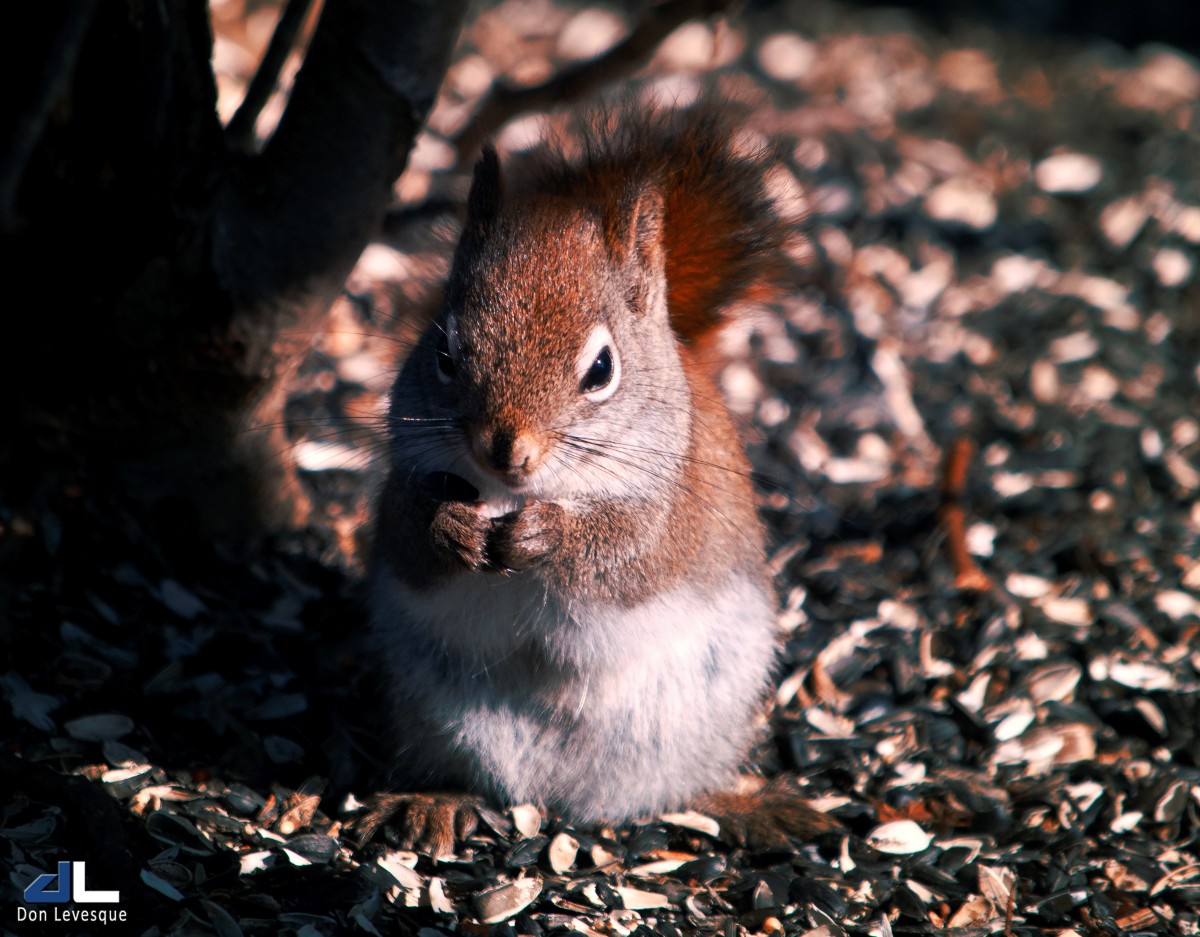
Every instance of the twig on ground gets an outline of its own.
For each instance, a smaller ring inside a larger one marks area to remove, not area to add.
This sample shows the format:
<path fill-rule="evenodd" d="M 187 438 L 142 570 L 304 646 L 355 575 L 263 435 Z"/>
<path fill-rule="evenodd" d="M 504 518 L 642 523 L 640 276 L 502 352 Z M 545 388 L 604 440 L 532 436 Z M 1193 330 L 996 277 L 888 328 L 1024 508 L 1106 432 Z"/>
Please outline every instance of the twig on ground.
<path fill-rule="evenodd" d="M 950 446 L 943 467 L 941 491 L 943 502 L 940 512 L 940 519 L 946 531 L 946 545 L 955 574 L 955 587 L 963 591 L 984 592 L 994 589 L 994 582 L 977 564 L 967 548 L 966 539 L 966 513 L 961 501 L 966 487 L 967 474 L 975 449 L 974 443 L 966 437 L 960 437 Z"/>
<path fill-rule="evenodd" d="M 471 158 L 484 140 L 508 120 L 523 113 L 579 100 L 605 83 L 626 75 L 647 62 L 657 48 L 660 41 L 678 26 L 688 20 L 721 12 L 730 5 L 730 0 L 669 0 L 651 9 L 626 38 L 604 55 L 568 68 L 542 84 L 525 88 L 497 86 L 483 100 L 473 119 L 454 142 L 461 160 Z"/>

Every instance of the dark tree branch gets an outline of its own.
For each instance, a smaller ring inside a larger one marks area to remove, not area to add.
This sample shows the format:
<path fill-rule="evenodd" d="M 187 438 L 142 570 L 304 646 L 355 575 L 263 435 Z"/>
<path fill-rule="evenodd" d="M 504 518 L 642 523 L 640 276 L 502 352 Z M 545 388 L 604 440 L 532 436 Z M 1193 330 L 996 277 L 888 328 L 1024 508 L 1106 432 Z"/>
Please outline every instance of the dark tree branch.
<path fill-rule="evenodd" d="M 666 0 L 666 2 L 653 6 L 627 37 L 604 55 L 568 68 L 542 84 L 525 88 L 498 86 L 485 98 L 472 121 L 454 141 L 461 160 L 473 158 L 482 143 L 507 121 L 520 114 L 580 100 L 603 84 L 624 76 L 648 62 L 661 40 L 681 24 L 691 19 L 710 16 L 729 7 L 732 0 Z"/>
<path fill-rule="evenodd" d="M 61 21 L 32 93 L 26 99 L 12 128 L 0 159 L 0 227 L 9 231 L 15 223 L 15 200 L 28 161 L 40 137 L 52 107 L 69 85 L 78 56 L 99 0 L 74 0 Z"/>
<path fill-rule="evenodd" d="M 231 382 L 245 389 L 235 423 L 217 424 L 211 434 L 231 449 L 234 466 L 253 466 L 267 528 L 302 523 L 305 498 L 278 455 L 289 449 L 283 432 L 236 432 L 236 428 L 272 423 L 283 409 L 283 378 L 308 344 L 306 334 L 339 290 L 356 259 L 379 228 L 395 179 L 403 168 L 417 134 L 435 100 L 466 11 L 467 0 L 327 0 L 279 126 L 260 155 L 239 158 L 217 182 L 206 229 L 200 232 L 219 294 L 228 299 L 233 321 L 214 323 L 240 351 L 231 363 L 241 379 Z"/>
<path fill-rule="evenodd" d="M 261 62 L 248 88 L 244 99 L 225 129 L 226 144 L 231 152 L 251 153 L 253 149 L 255 126 L 260 113 L 277 86 L 280 73 L 296 42 L 297 37 L 314 0 L 290 0 L 285 7 Z"/>
<path fill-rule="evenodd" d="M 434 101 L 466 9 L 466 0 L 418 0 L 402 3 L 367 0 L 328 0 L 279 128 L 263 152 L 229 174 L 218 192 L 211 232 L 214 269 L 222 286 L 232 295 L 235 307 L 253 313 L 262 303 L 282 298 L 294 302 L 331 296 L 379 224 L 394 179 L 402 169 L 414 139 Z"/>

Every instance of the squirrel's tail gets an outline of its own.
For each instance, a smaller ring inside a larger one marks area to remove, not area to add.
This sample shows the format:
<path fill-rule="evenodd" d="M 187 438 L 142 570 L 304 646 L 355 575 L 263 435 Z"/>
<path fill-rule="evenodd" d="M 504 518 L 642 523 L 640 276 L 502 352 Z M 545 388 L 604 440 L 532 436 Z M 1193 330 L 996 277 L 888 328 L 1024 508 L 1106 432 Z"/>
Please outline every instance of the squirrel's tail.
<path fill-rule="evenodd" d="M 779 164 L 777 154 L 766 148 L 749 149 L 737 138 L 737 126 L 727 106 L 709 101 L 680 112 L 666 113 L 627 106 L 592 113 L 584 118 L 582 159 L 564 170 L 558 181 L 565 193 L 613 201 L 600 207 L 608 214 L 629 198 L 629 186 L 651 185 L 657 188 L 663 203 L 663 239 L 669 307 L 673 328 L 684 342 L 693 343 L 710 334 L 733 303 L 765 301 L 776 292 L 788 266 L 783 248 L 795 219 L 782 218 L 768 190 L 768 173 Z"/>

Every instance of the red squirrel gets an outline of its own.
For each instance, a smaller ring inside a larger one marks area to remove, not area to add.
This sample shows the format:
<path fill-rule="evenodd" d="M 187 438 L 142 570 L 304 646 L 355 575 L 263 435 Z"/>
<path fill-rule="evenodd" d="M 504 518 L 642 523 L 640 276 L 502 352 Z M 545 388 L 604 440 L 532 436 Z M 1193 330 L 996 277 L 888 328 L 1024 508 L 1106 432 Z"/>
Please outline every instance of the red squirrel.
<path fill-rule="evenodd" d="M 837 826 L 777 783 L 748 795 L 732 792 L 751 747 L 761 737 L 762 713 L 777 652 L 776 597 L 764 560 L 765 537 L 742 444 L 701 352 L 733 304 L 763 297 L 777 280 L 788 227 L 775 212 L 764 182 L 772 158 L 738 151 L 732 121 L 711 103 L 675 114 L 612 114 L 589 121 L 577 156 L 544 155 L 521 179 L 506 178 L 494 149 L 487 146 L 475 169 L 464 226 L 438 316 L 407 359 L 390 395 L 389 473 L 376 507 L 371 605 L 374 632 L 395 731 L 395 779 L 407 788 L 442 793 L 377 796 L 354 825 L 364 837 L 396 814 L 403 842 L 441 857 L 472 827 L 474 794 L 505 804 L 532 802 L 576 822 L 617 822 L 687 807 L 709 810 L 734 837 L 771 841 Z"/>

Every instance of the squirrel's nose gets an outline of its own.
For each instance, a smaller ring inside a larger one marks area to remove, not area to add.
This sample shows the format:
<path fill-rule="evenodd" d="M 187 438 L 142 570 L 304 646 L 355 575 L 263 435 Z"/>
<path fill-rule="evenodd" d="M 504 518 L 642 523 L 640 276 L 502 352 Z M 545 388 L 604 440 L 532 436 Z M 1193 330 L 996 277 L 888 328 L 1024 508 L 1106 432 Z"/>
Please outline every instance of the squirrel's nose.
<path fill-rule="evenodd" d="M 484 427 L 472 434 L 473 447 L 476 455 L 485 466 L 500 474 L 529 473 L 535 468 L 541 456 L 541 445 L 533 433 L 506 427 Z"/>

